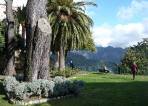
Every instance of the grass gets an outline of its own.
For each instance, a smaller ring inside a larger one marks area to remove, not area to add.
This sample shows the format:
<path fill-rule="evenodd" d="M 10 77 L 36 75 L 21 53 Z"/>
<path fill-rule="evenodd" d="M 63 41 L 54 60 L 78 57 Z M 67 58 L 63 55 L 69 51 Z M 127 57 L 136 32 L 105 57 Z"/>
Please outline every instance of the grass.
<path fill-rule="evenodd" d="M 83 80 L 87 83 L 86 84 L 82 93 L 80 96 L 76 96 L 63 99 L 59 100 L 55 100 L 47 103 L 30 105 L 28 106 L 148 106 L 148 100 L 147 102 L 148 94 L 148 76 L 136 76 L 136 80 L 132 80 L 132 75 L 120 75 L 108 74 L 92 73 L 88 73 L 88 75 L 81 75 L 77 76 L 76 80 Z M 0 106 L 11 106 L 11 104 L 9 104 L 4 94 L 4 90 L 2 88 L 2 81 L 0 81 Z"/>

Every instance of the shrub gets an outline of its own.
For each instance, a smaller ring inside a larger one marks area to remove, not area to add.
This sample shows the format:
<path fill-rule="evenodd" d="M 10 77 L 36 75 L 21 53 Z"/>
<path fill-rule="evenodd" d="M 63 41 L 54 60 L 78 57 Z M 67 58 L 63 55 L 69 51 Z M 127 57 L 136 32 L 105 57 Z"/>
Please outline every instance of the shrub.
<path fill-rule="evenodd" d="M 13 77 L 9 77 L 4 80 L 3 84 L 5 88 L 5 90 L 8 94 L 9 99 L 11 99 L 24 100 L 28 99 L 32 97 L 52 97 L 63 96 L 71 94 L 77 95 L 78 93 L 79 95 L 82 90 L 83 85 L 84 87 L 84 82 L 82 81 L 74 81 L 73 83 L 69 81 L 69 80 L 64 77 L 60 77 L 58 76 L 50 80 L 46 80 L 40 79 L 33 82 L 28 82 L 30 83 L 24 82 L 20 83 Z"/>
<path fill-rule="evenodd" d="M 66 69 L 62 71 L 56 70 L 58 69 L 53 70 L 52 69 L 50 73 L 51 77 L 62 76 L 66 77 L 67 78 L 72 76 L 78 73 L 80 70 L 71 70 L 70 68 L 66 68 Z"/>
<path fill-rule="evenodd" d="M 85 82 L 84 81 L 80 81 L 74 80 L 72 88 L 69 89 L 71 90 L 73 94 L 77 95 L 81 93 L 82 89 L 85 84 Z"/>
<path fill-rule="evenodd" d="M 20 83 L 14 90 L 14 98 L 19 100 L 23 100 L 27 98 L 27 93 L 26 95 L 27 90 L 26 92 L 27 88 L 26 87 L 27 83 Z"/>
<path fill-rule="evenodd" d="M 58 76 L 53 79 L 54 83 L 55 82 L 54 92 L 53 96 L 64 96 L 68 94 L 69 94 L 69 90 L 67 85 L 68 81 L 69 83 L 70 81 L 63 77 L 60 77 Z"/>
<path fill-rule="evenodd" d="M 40 83 L 41 85 L 40 86 L 43 94 L 41 95 L 44 97 L 51 97 L 53 94 L 53 90 L 55 86 L 55 83 L 53 81 L 43 80 L 38 80 L 42 83 Z"/>
<path fill-rule="evenodd" d="M 38 80 L 35 81 L 31 83 L 27 83 L 26 85 L 27 89 L 27 91 L 28 96 L 41 96 L 40 83 L 40 81 Z"/>
<path fill-rule="evenodd" d="M 19 83 L 16 79 L 15 77 L 9 77 L 5 79 L 4 78 L 3 84 L 5 91 L 9 92 L 13 92 L 16 87 Z"/>

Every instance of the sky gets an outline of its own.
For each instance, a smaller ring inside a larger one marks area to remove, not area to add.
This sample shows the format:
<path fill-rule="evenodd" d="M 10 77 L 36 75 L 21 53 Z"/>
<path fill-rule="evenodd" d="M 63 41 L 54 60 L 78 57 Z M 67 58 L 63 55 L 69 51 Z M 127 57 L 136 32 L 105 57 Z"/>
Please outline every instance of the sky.
<path fill-rule="evenodd" d="M 90 16 L 93 20 L 94 21 L 94 25 L 92 29 L 93 35 L 92 35 L 95 42 L 96 46 L 101 46 L 105 47 L 109 46 L 126 48 L 127 47 L 135 45 L 139 42 L 143 40 L 143 38 L 148 38 L 148 0 L 82 0 L 85 1 L 90 1 L 94 2 L 99 6 L 95 7 L 91 6 L 87 6 L 86 10 L 86 14 Z M 17 6 L 21 6 L 24 4 L 26 4 L 27 0 L 14 0 L 13 6 L 15 7 Z M 1 6 L 0 11 L 0 18 L 2 18 L 2 12 L 4 9 L 3 10 Z M 2 0 L 0 0 L 0 3 L 6 3 Z M 82 1 L 80 0 L 73 0 L 76 1 Z"/>

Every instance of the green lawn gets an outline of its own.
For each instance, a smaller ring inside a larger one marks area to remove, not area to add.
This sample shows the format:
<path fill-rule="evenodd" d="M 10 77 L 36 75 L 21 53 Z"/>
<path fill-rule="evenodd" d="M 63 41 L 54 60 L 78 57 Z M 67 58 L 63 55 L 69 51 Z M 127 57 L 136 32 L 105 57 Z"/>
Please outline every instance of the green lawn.
<path fill-rule="evenodd" d="M 79 80 L 84 80 L 86 83 L 83 92 L 80 96 L 76 96 L 63 99 L 59 100 L 55 100 L 48 103 L 40 104 L 36 104 L 32 106 L 148 106 L 148 76 L 137 76 L 135 81 L 132 80 L 132 75 L 121 75 L 107 74 L 89 73 L 88 75 L 85 75 L 77 76 L 78 81 Z M 12 104 L 9 104 L 4 94 L 4 92 L 2 88 L 2 81 L 0 81 L 0 106 L 9 106 Z"/>

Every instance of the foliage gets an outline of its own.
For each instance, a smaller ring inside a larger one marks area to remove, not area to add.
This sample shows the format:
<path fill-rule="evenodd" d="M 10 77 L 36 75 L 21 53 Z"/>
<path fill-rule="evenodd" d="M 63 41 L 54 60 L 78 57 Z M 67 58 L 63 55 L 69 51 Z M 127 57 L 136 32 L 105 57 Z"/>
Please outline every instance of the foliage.
<path fill-rule="evenodd" d="M 19 83 L 14 77 L 10 77 L 6 78 L 3 82 L 4 90 L 5 88 L 6 92 L 13 92 L 15 88 Z"/>
<path fill-rule="evenodd" d="M 24 6 L 21 10 L 21 7 L 18 7 L 16 12 L 14 12 L 15 20 L 15 49 L 23 49 L 24 51 L 24 44 L 23 46 L 24 42 L 24 40 L 20 35 L 19 36 L 17 32 L 18 28 L 18 25 L 21 24 L 25 24 L 25 8 Z M 5 41 L 6 43 L 5 38 L 5 37 L 7 30 L 7 21 L 5 18 L 4 20 L 0 22 L 0 53 L 2 51 L 5 46 Z"/>
<path fill-rule="evenodd" d="M 15 36 L 15 50 L 23 50 L 24 52 L 25 48 L 25 44 L 24 46 L 25 39 L 22 37 L 20 36 L 22 35 L 17 34 Z"/>
<path fill-rule="evenodd" d="M 94 41 L 90 36 L 87 41 L 86 46 L 85 44 L 83 48 L 82 46 L 82 50 L 86 50 L 91 52 L 95 52 L 96 54 L 97 51 Z"/>
<path fill-rule="evenodd" d="M 139 71 L 138 73 L 140 74 L 144 74 L 144 72 L 148 71 L 148 66 L 147 68 L 148 63 L 148 59 L 147 55 L 148 51 L 147 47 L 148 45 L 148 41 L 144 41 L 146 40 L 143 41 L 138 43 L 138 45 L 131 47 L 127 49 L 127 53 L 125 53 L 121 61 L 122 63 L 121 67 L 122 69 L 123 70 L 127 70 L 123 73 L 129 73 L 131 68 L 132 63 L 135 62 L 137 64 Z"/>
<path fill-rule="evenodd" d="M 69 51 L 72 49 L 84 49 L 92 51 L 96 51 L 95 46 L 91 36 L 91 31 L 90 29 L 93 24 L 93 22 L 91 18 L 85 14 L 85 8 L 83 8 L 87 5 L 91 5 L 96 6 L 96 4 L 92 2 L 75 2 L 72 0 L 49 0 L 48 7 L 48 9 L 49 19 L 51 23 L 53 40 L 52 41 L 52 49 L 55 49 L 51 51 L 56 51 L 60 48 L 59 47 L 63 41 L 65 45 L 64 50 Z"/>
<path fill-rule="evenodd" d="M 4 78 L 3 85 L 4 87 L 6 92 L 8 95 L 9 99 L 25 100 L 30 98 L 33 97 L 51 97 L 63 96 L 71 94 L 77 95 L 80 94 L 85 83 L 82 81 L 75 81 L 72 83 L 67 79 L 63 77 L 55 77 L 54 79 L 50 80 L 46 80 L 40 79 L 33 82 L 23 82 L 21 83 L 16 80 L 15 77 L 9 77 L 5 79 Z"/>
<path fill-rule="evenodd" d="M 18 7 L 16 13 L 15 12 L 15 16 L 17 19 L 19 24 L 25 24 L 25 19 L 26 15 L 25 17 L 26 12 L 25 11 L 26 7 L 22 6 L 24 7 Z"/>
<path fill-rule="evenodd" d="M 23 100 L 27 98 L 26 91 L 26 83 L 22 83 L 18 84 L 17 88 L 16 85 L 14 91 L 11 91 L 14 93 L 13 97 L 14 95 L 13 99 L 14 97 L 19 100 Z"/>
<path fill-rule="evenodd" d="M 80 94 L 82 90 L 82 86 L 86 85 L 85 84 L 85 82 L 84 81 L 80 81 L 74 80 L 72 88 L 70 89 L 72 93 L 74 93 L 76 95 Z M 78 90 L 78 88 L 79 88 L 79 89 Z"/>
<path fill-rule="evenodd" d="M 3 36 L 0 32 L 0 52 L 3 51 L 3 50 L 5 46 L 5 41 L 4 34 Z"/>
<path fill-rule="evenodd" d="M 0 52 L 2 52 L 5 46 L 5 36 L 7 28 L 7 25 L 6 20 L 4 20 L 0 22 Z"/>
<path fill-rule="evenodd" d="M 45 80 L 47 81 L 41 80 L 41 90 L 43 91 L 43 95 L 46 97 L 51 97 L 52 96 L 54 92 L 55 82 L 51 81 L 49 81 Z"/>
<path fill-rule="evenodd" d="M 66 79 L 62 77 L 56 77 L 52 80 L 55 82 L 54 92 L 53 95 L 56 96 L 61 95 L 59 96 L 64 96 L 70 93 L 68 88 L 70 85 L 71 87 L 71 82 L 69 85 L 69 86 L 67 86 L 67 82 L 68 83 L 71 81 L 69 81 Z"/>
<path fill-rule="evenodd" d="M 62 76 L 67 77 L 65 78 L 70 77 L 78 73 L 80 70 L 77 69 L 73 70 L 72 70 L 69 68 L 64 69 L 66 70 L 60 71 L 56 69 L 50 71 L 50 73 L 51 77 Z"/>

